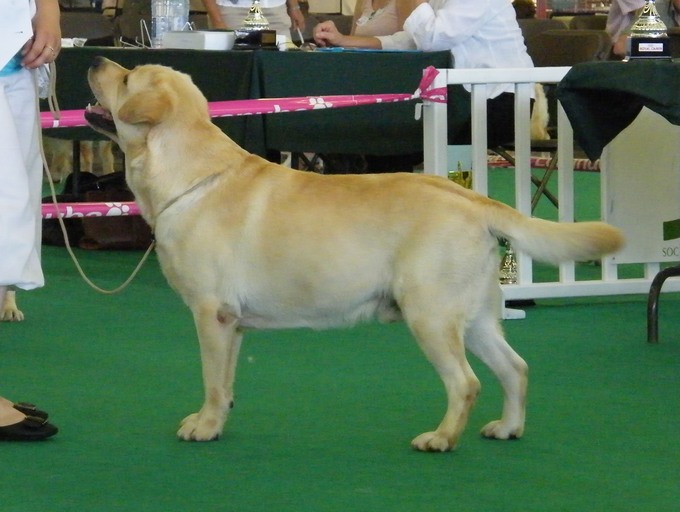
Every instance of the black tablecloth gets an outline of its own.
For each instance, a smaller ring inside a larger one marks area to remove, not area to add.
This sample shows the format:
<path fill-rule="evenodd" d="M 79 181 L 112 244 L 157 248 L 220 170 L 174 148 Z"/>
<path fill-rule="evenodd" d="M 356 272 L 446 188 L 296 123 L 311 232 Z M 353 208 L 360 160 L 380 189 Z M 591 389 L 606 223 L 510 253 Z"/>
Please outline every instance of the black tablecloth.
<path fill-rule="evenodd" d="M 409 93 L 416 91 L 426 67 L 448 68 L 451 64 L 451 52 L 346 52 L 259 52 L 256 59 L 256 73 L 255 94 L 259 97 L 288 97 L 356 94 Z M 409 101 L 335 109 L 265 115 L 266 147 L 283 151 L 325 153 L 404 154 L 422 151 L 423 143 L 422 120 L 415 120 L 415 101 Z"/>
<path fill-rule="evenodd" d="M 63 110 L 83 108 L 92 97 L 86 79 L 87 70 L 95 56 L 102 55 L 127 67 L 150 63 L 167 65 L 189 74 L 210 101 L 273 97 L 291 97 L 313 95 L 400 93 L 415 92 L 421 79 L 423 70 L 430 65 L 441 68 L 451 67 L 451 52 L 303 52 L 160 50 L 85 47 L 64 49 L 57 60 L 57 90 L 60 106 Z M 269 150 L 305 152 L 400 154 L 422 151 L 422 122 L 414 119 L 414 102 L 407 102 L 305 112 L 214 119 L 215 123 L 247 151 L 263 155 Z M 59 137 L 85 140 L 98 138 L 89 128 L 74 129 L 50 129 L 45 132 Z"/>
<path fill-rule="evenodd" d="M 634 60 L 627 62 L 598 62 L 578 64 L 572 67 L 557 88 L 557 97 L 561 102 L 573 127 L 575 139 L 591 160 L 599 158 L 605 146 L 610 142 L 635 119 L 643 107 L 647 107 L 666 118 L 671 124 L 680 125 L 680 61 L 654 60 Z"/>

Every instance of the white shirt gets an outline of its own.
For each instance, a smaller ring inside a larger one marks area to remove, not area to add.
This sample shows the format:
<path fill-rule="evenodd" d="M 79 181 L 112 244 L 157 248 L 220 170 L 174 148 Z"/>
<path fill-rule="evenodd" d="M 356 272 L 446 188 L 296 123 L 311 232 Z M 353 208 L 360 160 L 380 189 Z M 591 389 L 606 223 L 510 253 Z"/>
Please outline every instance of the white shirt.
<path fill-rule="evenodd" d="M 0 10 L 0 38 L 3 42 L 0 45 L 0 69 L 2 69 L 10 60 L 32 36 L 33 32 L 31 22 L 32 17 L 35 13 L 35 7 L 34 0 L 1 0 L 3 4 Z"/>
<path fill-rule="evenodd" d="M 453 56 L 455 68 L 532 68 L 533 63 L 527 52 L 522 33 L 516 20 L 515 10 L 509 0 L 430 0 L 430 2 L 419 5 L 404 22 L 404 30 L 389 36 L 378 37 L 384 50 L 401 49 L 417 49 L 425 51 L 450 50 Z M 489 98 L 494 98 L 503 92 L 514 92 L 513 86 L 509 84 L 498 84 L 487 89 Z"/>

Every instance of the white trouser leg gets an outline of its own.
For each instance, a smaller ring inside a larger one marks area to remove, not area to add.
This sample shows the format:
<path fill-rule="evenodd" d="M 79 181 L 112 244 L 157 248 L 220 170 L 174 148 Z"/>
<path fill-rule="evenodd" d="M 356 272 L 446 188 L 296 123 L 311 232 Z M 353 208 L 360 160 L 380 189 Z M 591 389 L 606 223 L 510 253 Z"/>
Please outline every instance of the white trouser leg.
<path fill-rule="evenodd" d="M 41 217 L 42 165 L 40 150 L 40 132 L 36 108 L 35 89 L 32 74 L 27 70 L 21 70 L 11 75 L 0 78 L 0 164 L 0 179 L 2 183 L 0 190 L 0 285 L 14 285 L 23 289 L 31 289 L 45 285 L 40 260 L 41 236 Z"/>

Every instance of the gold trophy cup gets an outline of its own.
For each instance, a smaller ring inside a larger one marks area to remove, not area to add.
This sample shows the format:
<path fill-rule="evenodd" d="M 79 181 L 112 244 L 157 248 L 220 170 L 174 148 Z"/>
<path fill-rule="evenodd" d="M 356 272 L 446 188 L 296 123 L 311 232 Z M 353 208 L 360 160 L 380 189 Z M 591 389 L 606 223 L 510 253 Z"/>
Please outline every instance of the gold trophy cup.
<path fill-rule="evenodd" d="M 667 27 L 660 17 L 656 8 L 654 0 L 647 0 L 630 29 L 630 36 L 628 40 L 628 55 L 629 59 L 671 59 L 670 46 L 670 41 L 667 32 Z"/>
<path fill-rule="evenodd" d="M 276 31 L 269 28 L 269 23 L 262 11 L 259 4 L 259 0 L 254 0 L 244 21 L 242 27 L 234 31 L 235 38 L 234 45 L 234 50 L 254 50 L 258 49 L 271 50 L 278 50 L 276 39 Z"/>

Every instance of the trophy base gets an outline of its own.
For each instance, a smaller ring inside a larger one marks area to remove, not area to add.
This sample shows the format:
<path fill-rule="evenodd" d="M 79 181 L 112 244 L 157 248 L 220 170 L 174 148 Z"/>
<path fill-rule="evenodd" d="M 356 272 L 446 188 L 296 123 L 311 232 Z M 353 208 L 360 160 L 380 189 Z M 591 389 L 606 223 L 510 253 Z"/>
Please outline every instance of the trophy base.
<path fill-rule="evenodd" d="M 235 50 L 278 50 L 278 46 L 276 40 L 276 30 L 262 30 L 250 31 L 236 30 L 233 48 Z"/>
<path fill-rule="evenodd" d="M 671 59 L 670 42 L 668 37 L 631 37 L 629 40 L 630 50 L 628 55 L 630 59 Z"/>

